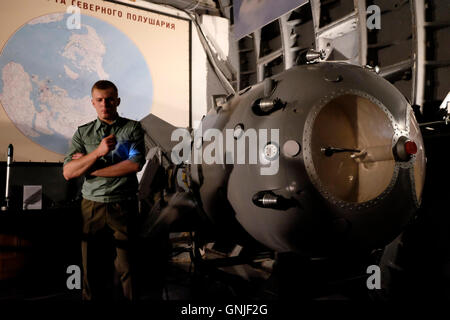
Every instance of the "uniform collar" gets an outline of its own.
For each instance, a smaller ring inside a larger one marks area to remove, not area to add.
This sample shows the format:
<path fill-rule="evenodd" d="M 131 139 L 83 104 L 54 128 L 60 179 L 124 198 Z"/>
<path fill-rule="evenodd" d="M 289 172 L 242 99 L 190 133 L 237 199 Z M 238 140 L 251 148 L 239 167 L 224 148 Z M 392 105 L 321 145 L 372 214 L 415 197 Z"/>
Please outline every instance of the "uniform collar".
<path fill-rule="evenodd" d="M 96 120 L 95 125 L 94 127 L 97 132 L 102 126 L 109 126 L 107 125 L 114 126 L 120 126 L 120 125 L 122 122 L 123 117 L 122 119 L 119 115 L 111 124 L 106 124 L 108 123 L 101 121 L 98 117 Z"/>

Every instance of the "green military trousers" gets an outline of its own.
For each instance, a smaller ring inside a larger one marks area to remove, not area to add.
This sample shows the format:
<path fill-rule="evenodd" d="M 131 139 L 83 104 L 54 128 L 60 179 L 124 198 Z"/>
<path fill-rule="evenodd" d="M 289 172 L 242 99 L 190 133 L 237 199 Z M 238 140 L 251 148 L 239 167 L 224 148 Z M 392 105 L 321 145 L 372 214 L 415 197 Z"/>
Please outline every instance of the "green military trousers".
<path fill-rule="evenodd" d="M 128 300 L 134 300 L 133 269 L 134 224 L 137 213 L 137 200 L 127 200 L 118 202 L 104 203 L 83 199 L 81 204 L 82 220 L 82 249 L 83 281 L 82 300 L 104 300 L 124 298 Z"/>

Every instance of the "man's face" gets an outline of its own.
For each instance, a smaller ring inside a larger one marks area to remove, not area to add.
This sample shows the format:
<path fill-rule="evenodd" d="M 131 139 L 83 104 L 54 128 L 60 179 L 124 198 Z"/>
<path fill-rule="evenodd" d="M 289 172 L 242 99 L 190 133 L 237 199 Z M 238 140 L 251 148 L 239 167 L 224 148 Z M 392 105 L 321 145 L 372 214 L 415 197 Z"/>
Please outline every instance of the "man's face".
<path fill-rule="evenodd" d="M 117 108 L 120 103 L 120 98 L 118 98 L 113 88 L 103 90 L 99 89 L 94 89 L 92 93 L 92 103 L 97 113 L 99 119 L 105 122 L 109 123 L 113 122 L 116 118 L 118 114 L 117 113 Z"/>

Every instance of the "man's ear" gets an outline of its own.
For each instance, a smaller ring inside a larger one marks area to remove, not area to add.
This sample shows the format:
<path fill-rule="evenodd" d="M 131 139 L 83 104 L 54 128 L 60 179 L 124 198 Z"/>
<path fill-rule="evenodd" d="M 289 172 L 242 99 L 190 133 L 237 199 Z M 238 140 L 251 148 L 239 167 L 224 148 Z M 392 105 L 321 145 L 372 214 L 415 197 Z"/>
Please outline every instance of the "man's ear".
<path fill-rule="evenodd" d="M 121 101 L 120 97 L 118 97 L 117 100 L 117 106 L 119 106 Z"/>

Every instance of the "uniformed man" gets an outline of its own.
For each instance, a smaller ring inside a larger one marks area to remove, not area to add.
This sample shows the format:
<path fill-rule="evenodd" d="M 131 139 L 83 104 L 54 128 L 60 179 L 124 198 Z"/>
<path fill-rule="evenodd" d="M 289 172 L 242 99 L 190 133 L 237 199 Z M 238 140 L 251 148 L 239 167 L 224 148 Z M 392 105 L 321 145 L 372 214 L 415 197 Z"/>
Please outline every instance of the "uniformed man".
<path fill-rule="evenodd" d="M 79 127 L 73 136 L 71 146 L 65 158 L 63 170 L 63 175 L 67 180 L 84 175 L 81 209 L 83 222 L 82 229 L 83 234 L 82 242 L 83 284 L 82 296 L 84 300 L 112 298 L 111 292 L 114 287 L 110 270 L 115 270 L 116 280 L 120 279 L 123 295 L 126 299 L 135 300 L 135 290 L 133 282 L 132 248 L 134 233 L 133 223 L 137 214 L 137 200 L 136 196 L 138 185 L 136 173 L 142 169 L 145 159 L 144 132 L 139 122 L 120 117 L 117 111 L 120 101 L 117 88 L 111 81 L 101 80 L 93 85 L 91 92 L 93 105 L 97 113 L 97 119 Z M 112 243 L 114 250 L 109 250 L 108 246 Z"/>

